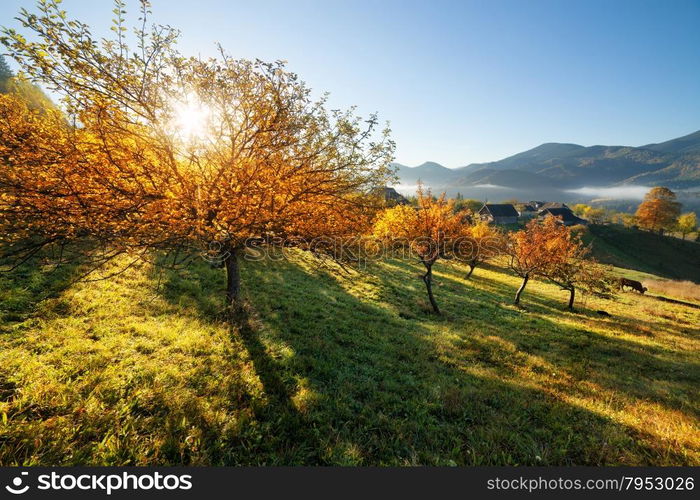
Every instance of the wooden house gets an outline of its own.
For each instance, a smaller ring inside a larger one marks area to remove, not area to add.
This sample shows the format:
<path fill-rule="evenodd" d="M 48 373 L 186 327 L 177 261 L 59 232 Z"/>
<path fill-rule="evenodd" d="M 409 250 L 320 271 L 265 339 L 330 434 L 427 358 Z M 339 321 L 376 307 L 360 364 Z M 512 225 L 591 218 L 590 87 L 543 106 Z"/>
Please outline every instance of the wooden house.
<path fill-rule="evenodd" d="M 481 220 L 498 224 L 517 224 L 519 213 L 512 204 L 484 204 L 484 206 L 480 209 L 478 213 L 481 219 Z"/>
<path fill-rule="evenodd" d="M 582 225 L 586 225 L 589 223 L 584 219 L 582 219 L 575 215 L 572 210 L 567 207 L 562 207 L 558 208 L 547 208 L 539 212 L 539 217 L 547 217 L 552 216 L 560 218 L 562 222 L 565 226 Z"/>

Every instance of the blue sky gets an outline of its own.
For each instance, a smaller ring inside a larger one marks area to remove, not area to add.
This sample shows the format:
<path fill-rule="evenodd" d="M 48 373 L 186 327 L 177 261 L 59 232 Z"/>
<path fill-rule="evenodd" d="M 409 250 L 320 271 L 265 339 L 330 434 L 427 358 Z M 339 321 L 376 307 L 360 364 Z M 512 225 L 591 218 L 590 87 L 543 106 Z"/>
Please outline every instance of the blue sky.
<path fill-rule="evenodd" d="M 640 145 L 670 139 L 700 129 L 700 0 L 646 1 L 553 1 L 348 1 L 152 0 L 155 21 L 182 29 L 181 49 L 187 54 L 213 55 L 218 41 L 235 57 L 288 60 L 288 66 L 318 92 L 330 91 L 332 107 L 358 106 L 359 113 L 379 112 L 381 120 L 390 120 L 397 147 L 396 161 L 414 166 L 429 159 L 453 168 L 479 161 L 496 160 L 546 142 Z M 63 0 L 68 14 L 92 25 L 96 34 L 107 34 L 112 8 L 110 0 Z M 0 4 L 0 24 L 14 27 L 13 17 L 21 6 L 32 7 L 32 1 L 4 0 Z M 135 16 L 137 3 L 130 0 Z"/>

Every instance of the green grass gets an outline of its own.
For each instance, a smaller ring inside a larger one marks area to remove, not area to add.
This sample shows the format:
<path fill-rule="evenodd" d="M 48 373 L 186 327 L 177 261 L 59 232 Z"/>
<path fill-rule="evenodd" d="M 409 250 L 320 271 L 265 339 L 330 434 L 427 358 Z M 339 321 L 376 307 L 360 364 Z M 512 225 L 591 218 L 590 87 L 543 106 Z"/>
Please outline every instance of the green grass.
<path fill-rule="evenodd" d="M 567 294 L 550 285 L 533 281 L 523 296 L 524 310 L 509 305 L 519 281 L 496 266 L 477 270 L 468 282 L 462 266 L 436 265 L 436 296 L 445 315 L 430 315 L 418 265 L 400 261 L 380 262 L 366 272 L 339 275 L 320 268 L 309 258 L 296 254 L 291 262 L 244 262 L 243 275 L 248 314 L 240 327 L 233 328 L 220 318 L 223 272 L 201 263 L 183 272 L 161 272 L 145 264 L 106 282 L 69 284 L 75 268 L 47 275 L 31 269 L 0 276 L 0 465 L 288 464 L 411 465 L 700 464 L 698 329 L 700 311 L 627 292 L 614 301 L 588 297 L 579 303 L 580 313 L 564 312 Z M 609 311 L 611 318 L 594 313 L 598 309 Z"/>

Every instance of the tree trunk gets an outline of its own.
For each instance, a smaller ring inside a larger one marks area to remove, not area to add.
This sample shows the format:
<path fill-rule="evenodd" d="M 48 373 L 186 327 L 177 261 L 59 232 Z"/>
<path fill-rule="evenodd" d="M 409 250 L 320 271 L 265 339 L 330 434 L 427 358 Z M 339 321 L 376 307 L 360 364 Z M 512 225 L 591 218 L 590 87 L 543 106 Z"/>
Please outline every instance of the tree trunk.
<path fill-rule="evenodd" d="M 433 294 L 432 287 L 432 263 L 430 264 L 424 262 L 427 271 L 423 278 L 425 284 L 427 289 L 429 300 L 433 309 L 436 314 L 441 314 L 440 310 L 436 301 Z"/>
<path fill-rule="evenodd" d="M 469 263 L 470 270 L 466 276 L 466 279 L 470 279 L 475 268 L 476 268 L 476 264 L 474 263 Z"/>
<path fill-rule="evenodd" d="M 529 274 L 527 274 L 523 277 L 523 281 L 516 293 L 514 303 L 515 305 L 519 305 L 521 295 L 525 288 L 529 280 Z"/>
<path fill-rule="evenodd" d="M 573 310 L 573 308 L 575 297 L 575 289 L 576 288 L 572 287 L 569 289 L 570 293 L 570 298 L 568 304 L 568 308 L 569 310 Z"/>
<path fill-rule="evenodd" d="M 235 249 L 230 249 L 224 261 L 227 275 L 226 299 L 228 306 L 234 306 L 238 304 L 240 299 L 240 273 L 238 255 L 238 251 Z"/>

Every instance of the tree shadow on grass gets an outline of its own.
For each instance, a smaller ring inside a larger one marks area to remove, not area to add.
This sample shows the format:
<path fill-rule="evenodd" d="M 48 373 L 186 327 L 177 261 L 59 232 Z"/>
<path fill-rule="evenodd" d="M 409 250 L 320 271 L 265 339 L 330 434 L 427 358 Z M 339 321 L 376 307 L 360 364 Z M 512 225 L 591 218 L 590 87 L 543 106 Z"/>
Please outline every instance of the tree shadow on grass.
<path fill-rule="evenodd" d="M 499 319 L 502 315 L 520 317 L 526 313 L 551 315 L 555 314 L 570 314 L 566 309 L 566 300 L 560 302 L 538 296 L 532 289 L 525 291 L 520 307 L 513 305 L 512 301 L 518 285 L 509 285 L 480 276 L 473 275 L 468 281 L 459 276 L 461 269 L 452 262 L 436 265 L 434 277 L 434 288 L 437 300 L 443 310 L 443 315 L 434 318 L 450 321 L 465 317 L 480 316 L 484 312 L 491 314 L 497 311 Z M 414 295 L 421 297 L 425 295 L 424 287 L 419 287 L 417 279 L 419 267 L 413 262 L 408 261 L 390 260 L 383 264 L 395 272 L 382 277 L 382 282 L 386 290 L 387 301 L 396 295 L 401 295 L 401 289 L 410 286 Z M 417 277 L 407 282 L 406 276 Z M 499 270 L 494 265 L 490 269 Z"/>
<path fill-rule="evenodd" d="M 43 254 L 39 254 L 13 270 L 5 270 L 0 265 L 0 333 L 6 328 L 13 324 L 19 323 L 38 313 L 53 315 L 62 315 L 68 312 L 67 304 L 58 300 L 63 292 L 72 285 L 79 276 L 81 266 L 79 262 L 75 261 L 57 266 L 49 260 Z"/>
<path fill-rule="evenodd" d="M 282 376 L 282 369 L 277 361 L 270 356 L 266 345 L 261 341 L 252 324 L 247 308 L 241 308 L 235 313 L 236 317 L 231 328 L 231 335 L 241 339 L 253 363 L 254 369 L 262 384 L 266 395 L 271 399 L 270 404 L 256 409 L 256 416 L 258 420 L 272 424 L 279 446 L 284 450 L 285 458 L 290 464 L 299 463 L 321 463 L 321 447 L 313 429 L 306 425 L 304 417 L 294 403 L 294 395 L 298 389 L 295 384 L 290 381 L 285 381 Z"/>
<path fill-rule="evenodd" d="M 669 409 L 683 412 L 693 418 L 700 416 L 697 400 L 689 389 L 700 384 L 700 368 L 691 355 L 675 345 L 675 340 L 683 337 L 687 339 L 690 332 L 663 322 L 649 322 L 618 314 L 609 319 L 600 317 L 595 311 L 583 308 L 575 312 L 547 308 L 547 299 L 534 299 L 535 306 L 528 307 L 528 313 L 520 320 L 512 315 L 503 316 L 504 327 L 498 335 L 512 342 L 521 350 L 534 353 L 546 359 L 555 366 L 570 366 L 568 371 L 582 382 L 592 382 L 612 391 L 620 391 L 641 401 L 653 401 Z M 670 343 L 650 343 L 645 341 L 658 335 L 670 335 L 676 338 Z M 498 294 L 502 287 L 485 279 L 480 285 Z M 619 331 L 624 331 L 626 338 L 616 337 Z M 640 341 L 630 340 L 630 335 L 639 337 Z M 568 323 L 573 318 L 577 324 Z M 539 332 L 548 332 L 545 337 Z M 550 318 L 561 318 L 561 322 Z"/>
<path fill-rule="evenodd" d="M 362 279 L 341 279 L 296 263 L 270 262 L 244 265 L 243 276 L 251 311 L 232 332 L 232 338 L 242 340 L 270 402 L 256 411 L 256 422 L 263 434 L 257 441 L 244 438 L 228 442 L 228 449 L 221 451 L 221 463 L 314 464 L 370 465 L 451 464 L 684 464 L 690 460 L 681 453 L 648 444 L 652 439 L 639 440 L 639 431 L 594 412 L 563 402 L 543 388 L 533 388 L 526 379 L 519 382 L 512 376 L 523 362 L 518 356 L 465 333 L 450 341 L 459 355 L 451 358 L 436 340 L 435 326 L 448 325 L 451 320 L 426 314 L 413 319 L 403 319 L 397 311 L 416 304 L 405 294 L 395 309 L 374 305 L 391 300 L 391 291 L 405 285 L 409 276 L 381 274 L 370 287 Z M 565 355 L 539 351 L 527 339 L 517 311 L 498 318 L 503 324 L 498 331 L 487 330 L 485 334 L 502 334 L 502 329 L 513 330 L 505 339 L 556 364 L 566 362 Z M 224 279 L 204 271 L 205 279 L 215 279 L 201 285 L 212 293 L 195 294 L 195 303 L 201 303 L 201 319 L 210 318 L 212 294 L 220 298 Z M 171 273 L 163 295 L 172 303 L 182 303 L 180 278 Z M 480 298 L 442 298 L 447 311 L 473 306 Z M 480 318 L 485 330 L 494 319 L 492 314 Z M 628 349 L 622 342 L 615 348 Z"/>
<path fill-rule="evenodd" d="M 632 335 L 644 340 L 660 335 L 670 335 L 676 338 L 688 338 L 691 331 L 662 321 L 656 322 L 644 321 L 628 315 L 617 314 L 610 318 L 601 317 L 597 312 L 583 306 L 574 312 L 566 310 L 551 299 L 539 297 L 532 293 L 522 322 L 514 315 L 504 315 L 502 321 L 511 327 L 503 328 L 501 336 L 512 341 L 521 348 L 540 353 L 559 366 L 572 362 L 581 379 L 598 383 L 612 390 L 622 389 L 631 396 L 642 399 L 651 399 L 669 408 L 682 411 L 694 417 L 700 415 L 697 405 L 688 404 L 688 389 L 700 383 L 700 371 L 697 363 L 686 352 L 674 346 L 676 341 L 652 344 L 614 336 L 622 329 L 628 337 Z M 478 285 L 494 294 L 490 299 L 494 301 L 508 289 L 502 283 L 482 278 Z M 657 393 L 649 389 L 649 383 L 664 381 L 662 391 Z M 537 334 L 537 330 L 556 333 L 556 338 L 549 334 L 546 340 Z M 555 322 L 552 318 L 560 318 L 564 321 Z M 567 323 L 572 318 L 578 324 Z"/>

